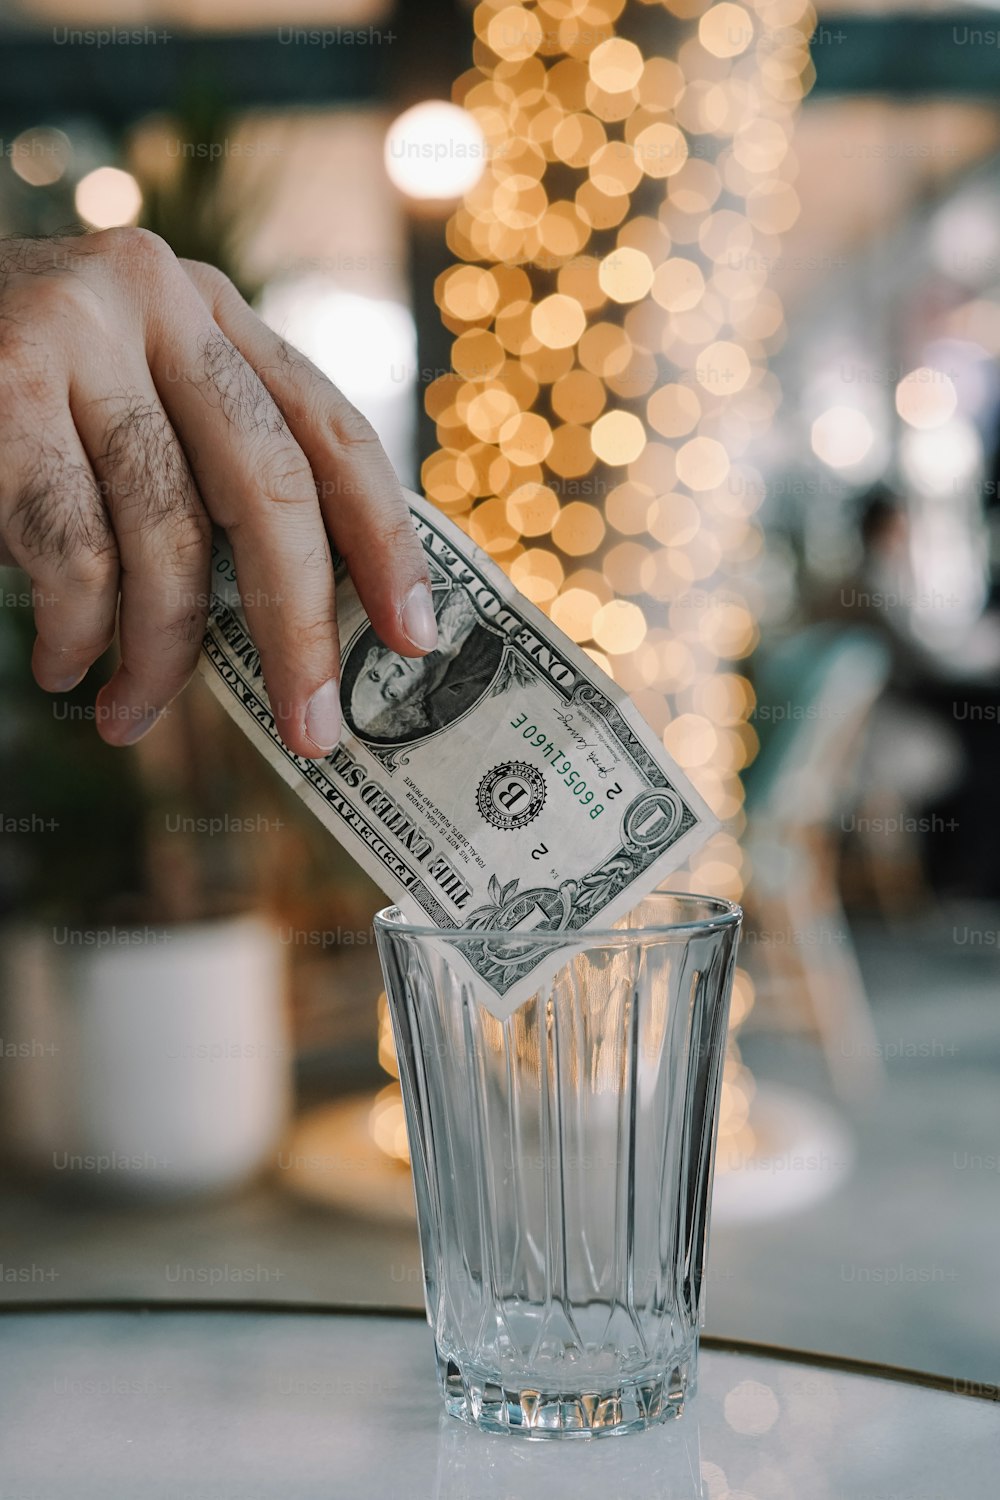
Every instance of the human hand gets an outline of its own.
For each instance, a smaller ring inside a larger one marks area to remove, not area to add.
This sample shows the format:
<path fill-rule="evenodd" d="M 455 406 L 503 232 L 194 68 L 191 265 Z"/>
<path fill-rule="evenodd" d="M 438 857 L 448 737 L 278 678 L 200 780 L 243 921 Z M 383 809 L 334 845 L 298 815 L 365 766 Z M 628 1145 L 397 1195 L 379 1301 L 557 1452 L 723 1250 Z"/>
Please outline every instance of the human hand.
<path fill-rule="evenodd" d="M 98 696 L 96 719 L 108 744 L 131 744 L 148 730 L 189 678 L 197 661 L 209 602 L 210 525 L 221 525 L 232 543 L 239 588 L 280 734 L 291 750 L 311 758 L 327 754 L 340 738 L 339 655 L 330 540 L 345 559 L 374 627 L 387 647 L 415 657 L 434 649 L 437 634 L 426 566 L 399 482 L 369 423 L 313 365 L 261 322 L 222 273 L 209 265 L 177 259 L 163 240 L 142 229 L 118 229 L 72 238 L 0 241 L 0 561 L 21 566 L 31 578 L 37 634 L 31 666 L 41 688 L 63 693 L 79 682 L 118 632 L 122 662 Z"/>

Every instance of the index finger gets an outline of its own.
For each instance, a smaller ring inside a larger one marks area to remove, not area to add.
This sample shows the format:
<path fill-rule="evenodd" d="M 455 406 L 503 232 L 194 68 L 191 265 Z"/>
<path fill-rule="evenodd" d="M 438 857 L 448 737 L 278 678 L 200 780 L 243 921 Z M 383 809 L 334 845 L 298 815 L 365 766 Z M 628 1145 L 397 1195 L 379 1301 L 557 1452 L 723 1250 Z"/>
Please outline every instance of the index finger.
<path fill-rule="evenodd" d="M 207 511 L 227 534 L 232 545 L 243 606 L 260 658 L 271 707 L 281 738 L 294 752 L 314 758 L 330 754 L 340 737 L 339 658 L 331 551 L 309 462 L 260 378 L 213 320 L 186 278 L 179 278 L 187 292 L 150 337 L 150 370 L 161 400 L 181 440 Z"/>
<path fill-rule="evenodd" d="M 351 574 L 377 634 L 392 649 L 406 655 L 423 655 L 437 644 L 437 628 L 424 553 L 414 529 L 402 487 L 371 425 L 320 370 L 259 320 L 225 276 L 213 268 L 188 261 L 182 263 L 216 319 L 270 392 L 311 464 L 326 525 Z"/>

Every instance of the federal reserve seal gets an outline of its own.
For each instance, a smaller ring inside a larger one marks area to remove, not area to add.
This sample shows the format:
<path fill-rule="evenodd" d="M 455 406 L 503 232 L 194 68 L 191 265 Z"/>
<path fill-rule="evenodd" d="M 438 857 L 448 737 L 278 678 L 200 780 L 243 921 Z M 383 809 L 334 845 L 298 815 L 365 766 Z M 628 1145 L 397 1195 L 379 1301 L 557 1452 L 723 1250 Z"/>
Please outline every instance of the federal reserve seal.
<path fill-rule="evenodd" d="M 511 831 L 523 828 L 539 814 L 545 802 L 546 792 L 544 776 L 536 767 L 524 762 L 507 762 L 493 768 L 482 779 L 477 790 L 477 805 L 484 819 L 501 831 Z"/>

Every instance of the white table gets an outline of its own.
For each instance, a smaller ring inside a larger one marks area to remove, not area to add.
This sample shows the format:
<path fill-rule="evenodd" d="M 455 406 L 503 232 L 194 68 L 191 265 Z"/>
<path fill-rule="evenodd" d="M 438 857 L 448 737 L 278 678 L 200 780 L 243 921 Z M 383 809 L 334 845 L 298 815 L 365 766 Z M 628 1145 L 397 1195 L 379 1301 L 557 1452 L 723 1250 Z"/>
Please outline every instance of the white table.
<path fill-rule="evenodd" d="M 443 1415 L 435 1386 L 430 1332 L 422 1317 L 334 1310 L 162 1304 L 147 1310 L 118 1306 L 0 1309 L 0 1500 L 280 1500 L 675 1500 L 993 1500 L 1000 1491 L 1000 1404 L 886 1371 L 877 1374 L 785 1353 L 706 1342 L 701 1352 L 700 1391 L 683 1418 L 647 1432 L 590 1441 L 540 1441 L 480 1434 Z"/>

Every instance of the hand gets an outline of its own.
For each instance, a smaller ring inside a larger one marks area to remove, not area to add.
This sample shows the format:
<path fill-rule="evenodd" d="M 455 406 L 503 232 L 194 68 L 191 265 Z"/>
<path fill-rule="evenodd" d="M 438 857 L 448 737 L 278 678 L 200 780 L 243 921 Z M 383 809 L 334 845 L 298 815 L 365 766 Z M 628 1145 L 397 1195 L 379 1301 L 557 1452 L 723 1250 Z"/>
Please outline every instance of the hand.
<path fill-rule="evenodd" d="M 64 240 L 0 240 L 0 560 L 21 566 L 32 579 L 37 635 L 31 666 L 41 688 L 63 693 L 81 680 L 118 631 L 122 663 L 97 698 L 98 731 L 109 744 L 131 744 L 149 729 L 191 675 L 200 649 L 208 606 L 211 522 L 224 528 L 232 544 L 241 594 L 279 731 L 291 750 L 315 758 L 331 751 L 340 736 L 339 658 L 330 539 L 345 559 L 376 631 L 390 649 L 416 657 L 434 648 L 437 633 L 424 559 L 399 483 L 369 423 L 319 371 L 257 318 L 221 271 L 175 257 L 163 240 L 142 229 L 119 229 Z"/>

